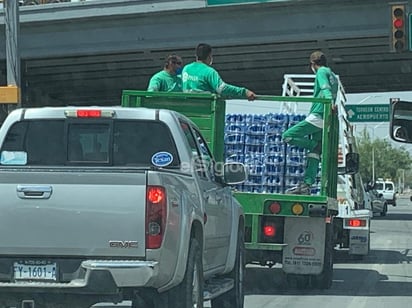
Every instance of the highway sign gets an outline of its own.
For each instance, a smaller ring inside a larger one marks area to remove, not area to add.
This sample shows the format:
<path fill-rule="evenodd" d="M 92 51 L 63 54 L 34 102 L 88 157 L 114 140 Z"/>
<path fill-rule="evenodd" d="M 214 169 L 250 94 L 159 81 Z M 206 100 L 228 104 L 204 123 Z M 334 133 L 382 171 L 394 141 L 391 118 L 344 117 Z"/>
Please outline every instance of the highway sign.
<path fill-rule="evenodd" d="M 369 105 L 362 104 L 357 105 L 346 105 L 345 108 L 348 114 L 349 121 L 354 122 L 380 122 L 389 121 L 389 104 L 367 104 Z"/>

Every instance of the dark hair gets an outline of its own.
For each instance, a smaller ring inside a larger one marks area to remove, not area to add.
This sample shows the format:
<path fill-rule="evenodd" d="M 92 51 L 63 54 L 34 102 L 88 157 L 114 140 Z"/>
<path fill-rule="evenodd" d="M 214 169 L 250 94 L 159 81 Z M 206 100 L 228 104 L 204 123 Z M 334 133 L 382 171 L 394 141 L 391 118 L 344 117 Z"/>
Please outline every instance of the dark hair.
<path fill-rule="evenodd" d="M 208 56 L 212 53 L 212 48 L 210 45 L 203 43 L 201 43 L 197 45 L 196 51 L 196 55 L 197 59 L 202 61 L 206 60 Z"/>
<path fill-rule="evenodd" d="M 315 64 L 321 66 L 325 66 L 327 65 L 327 61 L 326 57 L 324 53 L 320 51 L 314 51 L 310 56 L 310 61 Z"/>
<path fill-rule="evenodd" d="M 181 57 L 175 54 L 170 54 L 172 55 L 168 55 L 165 59 L 164 67 L 168 67 L 169 63 L 173 61 L 181 61 Z"/>

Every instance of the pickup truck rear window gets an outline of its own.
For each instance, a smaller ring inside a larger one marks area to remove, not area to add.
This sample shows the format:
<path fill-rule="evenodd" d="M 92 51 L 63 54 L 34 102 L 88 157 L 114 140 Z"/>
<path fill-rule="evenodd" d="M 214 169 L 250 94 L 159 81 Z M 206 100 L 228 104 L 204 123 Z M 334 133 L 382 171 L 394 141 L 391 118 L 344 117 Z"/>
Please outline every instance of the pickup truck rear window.
<path fill-rule="evenodd" d="M 163 123 L 159 121 L 114 120 L 85 120 L 28 120 L 15 123 L 8 132 L 4 143 L 1 149 L 2 153 L 24 153 L 26 157 L 25 163 L 1 160 L 3 165 L 23 164 L 28 165 L 88 165 L 134 166 L 149 166 L 176 167 L 180 165 L 177 150 L 169 128 Z"/>

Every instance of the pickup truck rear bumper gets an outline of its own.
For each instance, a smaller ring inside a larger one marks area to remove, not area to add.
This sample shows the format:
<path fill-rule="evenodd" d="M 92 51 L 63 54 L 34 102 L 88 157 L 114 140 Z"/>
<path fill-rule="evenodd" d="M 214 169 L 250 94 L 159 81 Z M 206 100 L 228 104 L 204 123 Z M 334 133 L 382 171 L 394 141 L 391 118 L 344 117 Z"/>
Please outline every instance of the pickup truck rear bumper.
<path fill-rule="evenodd" d="M 56 293 L 73 294 L 118 294 L 120 288 L 127 288 L 150 287 L 150 280 L 156 276 L 158 269 L 158 262 L 151 261 L 99 260 L 86 260 L 81 263 L 81 273 L 74 279 L 68 282 L 51 282 L 29 281 L 22 281 L 0 282 L 0 298 L 4 296 L 3 292 L 9 293 L 10 292 Z"/>

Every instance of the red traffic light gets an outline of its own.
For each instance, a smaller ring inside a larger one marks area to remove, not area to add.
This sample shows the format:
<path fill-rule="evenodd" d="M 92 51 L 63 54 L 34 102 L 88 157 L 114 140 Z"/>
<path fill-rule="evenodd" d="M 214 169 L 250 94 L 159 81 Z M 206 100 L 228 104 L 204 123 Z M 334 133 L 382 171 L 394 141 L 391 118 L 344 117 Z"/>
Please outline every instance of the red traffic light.
<path fill-rule="evenodd" d="M 405 4 L 395 4 L 391 6 L 391 22 L 392 20 L 391 27 L 391 51 L 396 52 L 400 52 L 404 51 L 407 45 L 406 38 L 406 23 Z"/>
<path fill-rule="evenodd" d="M 400 18 L 398 18 L 394 20 L 393 23 L 394 27 L 397 28 L 402 28 L 404 24 L 404 20 Z"/>

